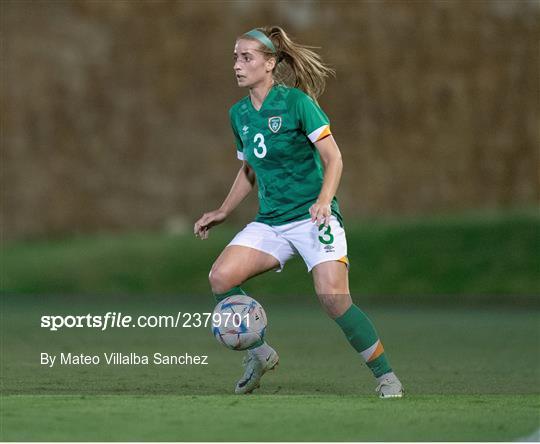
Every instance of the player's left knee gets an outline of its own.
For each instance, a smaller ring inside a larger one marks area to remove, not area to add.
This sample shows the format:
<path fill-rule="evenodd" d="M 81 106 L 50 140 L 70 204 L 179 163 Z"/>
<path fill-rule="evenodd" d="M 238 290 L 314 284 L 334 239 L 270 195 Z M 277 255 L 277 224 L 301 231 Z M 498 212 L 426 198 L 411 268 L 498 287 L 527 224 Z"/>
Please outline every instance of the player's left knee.
<path fill-rule="evenodd" d="M 349 293 L 347 282 L 342 280 L 335 276 L 329 275 L 321 282 L 319 281 L 316 285 L 317 289 L 317 293 L 321 295 L 328 295 L 329 299 L 333 299 L 335 297 L 339 297 L 339 295 L 344 295 Z"/>
<path fill-rule="evenodd" d="M 334 318 L 341 316 L 350 306 L 352 302 L 350 295 L 347 293 L 337 293 L 332 294 L 330 293 L 328 294 L 319 294 L 318 296 L 320 301 L 328 315 Z"/>

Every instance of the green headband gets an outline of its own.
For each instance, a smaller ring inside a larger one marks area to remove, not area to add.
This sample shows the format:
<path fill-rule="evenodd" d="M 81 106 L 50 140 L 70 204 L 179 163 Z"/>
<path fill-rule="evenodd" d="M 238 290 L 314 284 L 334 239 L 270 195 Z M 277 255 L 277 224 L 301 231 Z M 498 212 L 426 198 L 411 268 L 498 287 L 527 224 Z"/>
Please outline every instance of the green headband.
<path fill-rule="evenodd" d="M 269 49 L 274 53 L 276 53 L 276 49 L 274 45 L 268 36 L 267 36 L 262 32 L 256 29 L 254 29 L 244 34 L 245 35 L 253 38 L 257 40 Z"/>

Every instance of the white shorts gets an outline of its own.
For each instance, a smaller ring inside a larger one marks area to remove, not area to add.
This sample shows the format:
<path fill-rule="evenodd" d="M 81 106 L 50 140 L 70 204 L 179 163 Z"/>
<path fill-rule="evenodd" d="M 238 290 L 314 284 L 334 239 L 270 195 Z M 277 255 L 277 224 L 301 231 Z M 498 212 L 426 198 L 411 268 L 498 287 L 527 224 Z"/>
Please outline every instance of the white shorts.
<path fill-rule="evenodd" d="M 329 227 L 323 227 L 319 230 L 317 224 L 308 219 L 277 226 L 272 226 L 258 222 L 251 222 L 243 230 L 238 233 L 228 245 L 236 245 L 249 247 L 270 254 L 279 261 L 280 267 L 276 271 L 281 271 L 287 261 L 297 253 L 301 255 L 307 267 L 309 272 L 317 265 L 323 262 L 336 260 L 345 263 L 348 267 L 346 235 L 343 228 L 335 216 L 331 216 Z"/>

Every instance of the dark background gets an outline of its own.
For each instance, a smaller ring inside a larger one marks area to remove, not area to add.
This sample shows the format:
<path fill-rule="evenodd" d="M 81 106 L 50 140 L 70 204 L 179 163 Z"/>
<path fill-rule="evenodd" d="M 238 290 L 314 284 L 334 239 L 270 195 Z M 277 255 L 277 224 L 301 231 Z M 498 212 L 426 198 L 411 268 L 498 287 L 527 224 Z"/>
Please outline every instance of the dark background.
<path fill-rule="evenodd" d="M 171 230 L 177 232 L 189 231 L 196 217 L 220 204 L 238 169 L 227 110 L 248 91 L 238 89 L 232 76 L 234 38 L 257 25 L 281 25 L 300 43 L 317 46 L 325 61 L 336 69 L 338 78 L 330 80 L 319 103 L 330 117 L 335 138 L 343 152 L 345 167 L 339 194 L 346 221 L 382 216 L 424 215 L 537 206 L 539 199 L 539 88 L 538 50 L 540 7 L 537 1 L 330 1 L 249 2 L 244 1 L 2 1 L 2 82 L 0 90 L 2 121 L 2 232 L 4 239 L 55 238 L 77 233 Z M 232 222 L 248 222 L 257 209 L 255 194 L 233 215 Z"/>

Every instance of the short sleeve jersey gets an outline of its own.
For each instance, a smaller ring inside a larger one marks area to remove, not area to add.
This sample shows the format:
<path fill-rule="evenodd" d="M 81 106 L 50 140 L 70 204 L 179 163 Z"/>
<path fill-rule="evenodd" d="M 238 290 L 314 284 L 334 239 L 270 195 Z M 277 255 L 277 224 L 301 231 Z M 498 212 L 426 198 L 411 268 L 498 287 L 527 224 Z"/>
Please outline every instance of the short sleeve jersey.
<path fill-rule="evenodd" d="M 236 143 L 237 157 L 247 162 L 253 169 L 257 178 L 259 205 L 259 210 L 255 220 L 270 225 L 280 225 L 310 218 L 309 208 L 317 199 L 323 183 L 323 170 L 320 157 L 314 143 L 331 134 L 329 119 L 316 102 L 299 89 L 278 85 L 272 87 L 259 110 L 255 110 L 249 97 L 244 98 L 231 107 L 229 112 Z M 336 197 L 331 202 L 332 213 L 342 222 Z"/>

